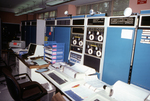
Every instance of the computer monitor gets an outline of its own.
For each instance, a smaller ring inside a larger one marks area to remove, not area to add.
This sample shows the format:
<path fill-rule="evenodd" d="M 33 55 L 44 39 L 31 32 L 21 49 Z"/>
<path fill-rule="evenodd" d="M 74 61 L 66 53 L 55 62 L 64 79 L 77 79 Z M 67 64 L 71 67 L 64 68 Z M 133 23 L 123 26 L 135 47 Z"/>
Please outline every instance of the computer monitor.
<path fill-rule="evenodd" d="M 29 46 L 28 51 L 28 55 L 34 55 L 35 50 L 36 48 L 36 44 L 30 43 Z"/>
<path fill-rule="evenodd" d="M 21 55 L 25 58 L 29 58 L 38 57 L 44 56 L 44 46 L 43 45 L 39 45 L 32 43 L 30 43 L 28 49 L 28 53 L 26 54 Z"/>

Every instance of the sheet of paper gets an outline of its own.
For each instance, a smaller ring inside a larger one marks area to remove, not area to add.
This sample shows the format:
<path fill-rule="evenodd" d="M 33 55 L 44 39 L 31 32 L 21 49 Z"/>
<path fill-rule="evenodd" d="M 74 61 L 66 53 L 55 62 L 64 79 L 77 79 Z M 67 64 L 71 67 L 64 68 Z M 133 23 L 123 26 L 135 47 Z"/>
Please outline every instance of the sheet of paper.
<path fill-rule="evenodd" d="M 48 64 L 46 61 L 40 58 L 39 59 L 33 60 L 32 61 L 37 63 L 39 65 L 43 65 Z"/>
<path fill-rule="evenodd" d="M 71 68 L 78 72 L 83 73 L 87 74 L 85 75 L 92 74 L 96 73 L 95 69 L 82 65 L 78 63 L 75 63 L 75 65 L 71 66 Z"/>
<path fill-rule="evenodd" d="M 130 39 L 132 39 L 133 34 L 133 30 L 123 29 L 122 28 L 121 37 L 121 38 Z"/>
<path fill-rule="evenodd" d="M 77 72 L 71 68 L 70 68 L 66 66 L 64 66 L 63 72 L 73 78 L 75 78 L 75 75 Z"/>
<path fill-rule="evenodd" d="M 137 89 L 136 88 L 131 86 L 128 84 L 121 81 L 117 81 L 113 86 L 113 93 L 112 98 L 114 98 L 119 101 L 144 101 L 147 97 L 149 94 L 148 93 L 141 90 Z"/>
<path fill-rule="evenodd" d="M 94 76 L 86 76 L 85 79 L 86 84 L 87 84 L 97 89 L 95 90 L 98 91 L 104 90 L 103 87 L 104 85 L 109 86 L 111 86 L 102 81 L 97 78 L 97 75 L 92 75 Z"/>
<path fill-rule="evenodd" d="M 80 85 L 80 86 L 70 89 L 79 96 L 84 99 L 94 93 L 94 91 L 83 85 Z"/>
<path fill-rule="evenodd" d="M 51 65 L 56 68 L 60 68 L 61 65 L 58 63 L 53 64 Z"/>

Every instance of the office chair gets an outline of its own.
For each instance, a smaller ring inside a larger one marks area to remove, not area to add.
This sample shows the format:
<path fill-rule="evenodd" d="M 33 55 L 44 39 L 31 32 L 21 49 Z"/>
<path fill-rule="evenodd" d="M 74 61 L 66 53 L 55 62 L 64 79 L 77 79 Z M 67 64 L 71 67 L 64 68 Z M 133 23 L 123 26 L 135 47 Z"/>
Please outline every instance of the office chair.
<path fill-rule="evenodd" d="M 7 87 L 12 98 L 16 101 L 35 101 L 41 98 L 42 97 L 47 94 L 47 93 L 46 89 L 41 86 L 38 82 L 32 81 L 30 77 L 29 77 L 27 73 L 20 74 L 13 76 L 10 71 L 6 68 L 2 68 L 1 70 L 5 77 L 6 83 L 7 83 Z M 16 77 L 17 77 L 22 75 L 26 75 L 28 77 L 29 81 L 19 84 L 15 78 Z"/>

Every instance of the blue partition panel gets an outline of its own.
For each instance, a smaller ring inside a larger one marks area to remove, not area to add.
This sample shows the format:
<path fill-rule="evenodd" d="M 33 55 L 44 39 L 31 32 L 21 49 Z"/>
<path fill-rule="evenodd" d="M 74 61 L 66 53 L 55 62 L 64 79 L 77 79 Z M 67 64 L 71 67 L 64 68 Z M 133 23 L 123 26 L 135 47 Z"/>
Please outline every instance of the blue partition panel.
<path fill-rule="evenodd" d="M 21 26 L 21 35 L 22 33 L 21 38 L 22 40 L 26 40 L 26 26 Z"/>
<path fill-rule="evenodd" d="M 55 34 L 55 40 L 53 41 L 56 41 L 58 43 L 65 43 L 65 47 L 64 56 L 64 61 L 67 62 L 68 62 L 68 58 L 70 47 L 70 39 L 71 27 L 55 27 L 55 32 L 54 30 Z"/>
<path fill-rule="evenodd" d="M 54 26 L 52 29 L 51 26 L 46 26 L 46 35 L 44 35 L 48 37 L 48 40 L 46 41 L 54 41 Z"/>
<path fill-rule="evenodd" d="M 31 42 L 31 27 L 30 26 L 26 26 L 26 37 L 25 42 L 26 40 L 26 46 L 28 46 Z"/>
<path fill-rule="evenodd" d="M 141 43 L 142 36 L 145 36 L 141 34 L 143 33 L 143 30 L 142 29 L 138 29 L 136 43 L 135 52 L 133 66 L 132 74 L 131 79 L 131 83 L 144 88 L 150 90 L 150 44 L 149 42 L 145 43 Z M 150 34 L 150 28 L 149 30 L 149 36 Z M 148 30 L 147 28 L 146 30 Z M 148 33 L 147 34 L 148 36 Z"/>
<path fill-rule="evenodd" d="M 132 53 L 133 41 L 134 37 L 134 33 L 135 29 L 133 28 L 109 27 L 107 29 L 106 45 L 105 48 L 104 63 L 103 70 L 102 81 L 103 81 L 111 85 L 112 85 L 118 80 L 120 80 L 127 83 L 128 81 L 129 72 L 130 68 L 130 65 Z M 124 29 L 131 30 L 133 31 L 131 39 L 121 38 L 122 30 Z"/>
<path fill-rule="evenodd" d="M 31 28 L 31 38 L 30 43 L 36 43 L 36 26 L 30 26 Z"/>

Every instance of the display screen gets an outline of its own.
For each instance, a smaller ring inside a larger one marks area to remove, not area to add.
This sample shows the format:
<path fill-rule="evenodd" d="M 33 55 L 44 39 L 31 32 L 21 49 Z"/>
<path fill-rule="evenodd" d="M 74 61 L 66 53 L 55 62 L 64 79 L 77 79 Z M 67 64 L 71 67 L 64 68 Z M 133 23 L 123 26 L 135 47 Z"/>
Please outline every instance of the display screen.
<path fill-rule="evenodd" d="M 141 26 L 150 26 L 150 16 L 142 16 L 141 21 Z"/>
<path fill-rule="evenodd" d="M 135 21 L 135 17 L 119 17 L 117 18 L 110 18 L 110 25 L 113 26 L 134 26 Z"/>
<path fill-rule="evenodd" d="M 97 19 L 88 19 L 88 25 L 104 25 L 104 23 L 105 19 L 103 18 L 99 18 Z"/>
<path fill-rule="evenodd" d="M 28 20 L 27 25 L 28 26 L 30 26 L 30 22 Z"/>
<path fill-rule="evenodd" d="M 73 25 L 84 25 L 84 19 L 80 19 L 78 20 L 73 20 Z"/>
<path fill-rule="evenodd" d="M 36 26 L 36 21 L 33 21 L 31 25 L 34 26 Z"/>
<path fill-rule="evenodd" d="M 57 25 L 70 25 L 70 20 L 57 20 Z"/>
<path fill-rule="evenodd" d="M 25 21 L 22 21 L 22 26 L 25 26 Z"/>
<path fill-rule="evenodd" d="M 46 21 L 46 25 L 55 25 L 55 21 Z"/>
<path fill-rule="evenodd" d="M 83 27 L 79 28 L 77 28 L 73 27 L 72 29 L 72 33 L 84 33 L 84 28 Z"/>
<path fill-rule="evenodd" d="M 28 55 L 33 55 L 35 51 L 36 47 L 36 44 L 33 44 L 31 43 L 29 48 Z"/>

